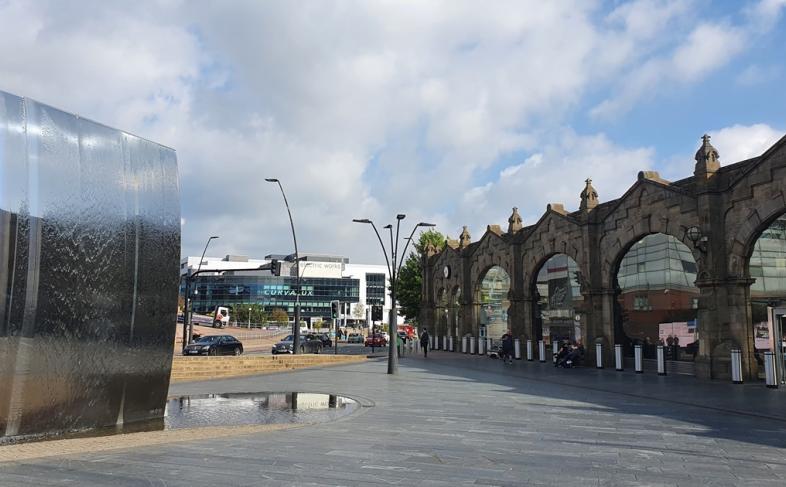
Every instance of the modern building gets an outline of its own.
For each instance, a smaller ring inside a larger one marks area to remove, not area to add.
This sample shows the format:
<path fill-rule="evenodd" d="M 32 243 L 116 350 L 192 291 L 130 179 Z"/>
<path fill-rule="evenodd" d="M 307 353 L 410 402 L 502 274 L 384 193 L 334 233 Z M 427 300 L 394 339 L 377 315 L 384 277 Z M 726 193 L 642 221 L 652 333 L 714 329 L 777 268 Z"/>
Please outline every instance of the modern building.
<path fill-rule="evenodd" d="M 192 308 L 196 313 L 211 313 L 218 305 L 240 310 L 251 304 L 262 306 L 265 311 L 271 312 L 275 309 L 284 309 L 293 321 L 297 284 L 295 254 L 270 254 L 261 259 L 251 259 L 245 256 L 205 257 L 200 265 L 200 257 L 184 257 L 181 261 L 181 276 L 200 272 L 191 278 Z M 387 290 L 389 278 L 386 266 L 382 265 L 350 264 L 348 257 L 300 253 L 301 290 L 300 295 L 301 319 L 310 324 L 330 318 L 332 300 L 348 303 L 345 315 L 348 323 L 371 324 L 373 307 L 381 307 L 382 323 L 387 323 L 391 305 Z M 181 287 L 181 293 L 185 292 L 185 278 Z"/>

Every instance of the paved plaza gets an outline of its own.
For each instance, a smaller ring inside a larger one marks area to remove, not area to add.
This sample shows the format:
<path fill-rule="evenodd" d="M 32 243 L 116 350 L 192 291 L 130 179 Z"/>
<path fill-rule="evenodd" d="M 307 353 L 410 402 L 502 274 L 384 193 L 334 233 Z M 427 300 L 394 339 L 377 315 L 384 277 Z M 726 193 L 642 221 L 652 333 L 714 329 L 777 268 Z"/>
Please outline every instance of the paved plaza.
<path fill-rule="evenodd" d="M 404 357 L 400 376 L 387 376 L 385 360 L 324 369 L 172 385 L 171 395 L 225 392 L 290 391 L 338 393 L 355 398 L 365 407 L 337 422 L 273 431 L 248 429 L 234 434 L 198 435 L 174 443 L 144 442 L 144 433 L 124 447 L 130 436 L 112 437 L 113 449 L 0 463 L 0 485 L 156 486 L 249 485 L 379 485 L 474 486 L 701 485 L 786 485 L 786 394 L 752 384 L 708 383 L 685 377 L 666 377 L 590 369 L 561 370 L 546 364 L 520 362 L 510 365 L 482 357 L 436 352 L 428 358 Z M 37 445 L 43 452 L 49 447 L 45 443 Z"/>

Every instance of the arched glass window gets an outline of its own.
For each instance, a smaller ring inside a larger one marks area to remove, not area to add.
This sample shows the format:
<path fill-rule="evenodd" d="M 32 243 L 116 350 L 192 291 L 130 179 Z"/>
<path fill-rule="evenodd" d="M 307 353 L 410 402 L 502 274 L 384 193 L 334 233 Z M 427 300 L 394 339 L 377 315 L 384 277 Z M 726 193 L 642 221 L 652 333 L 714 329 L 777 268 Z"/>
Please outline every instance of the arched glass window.
<path fill-rule="evenodd" d="M 655 358 L 657 344 L 666 345 L 666 358 L 672 360 L 694 361 L 698 351 L 701 332 L 697 317 L 699 290 L 695 285 L 697 266 L 689 248 L 674 237 L 664 234 L 652 234 L 638 241 L 630 248 L 621 261 L 617 274 L 618 296 L 617 317 L 618 337 L 622 337 L 625 350 L 628 355 L 633 355 L 633 345 L 637 343 L 644 346 L 644 358 Z"/>
<path fill-rule="evenodd" d="M 510 289 L 510 278 L 508 274 L 502 267 L 494 266 L 488 270 L 483 279 L 480 286 L 480 322 L 481 336 L 488 336 L 494 338 L 499 338 L 504 334 L 508 327 L 508 309 L 510 304 L 508 298 L 508 293 Z"/>

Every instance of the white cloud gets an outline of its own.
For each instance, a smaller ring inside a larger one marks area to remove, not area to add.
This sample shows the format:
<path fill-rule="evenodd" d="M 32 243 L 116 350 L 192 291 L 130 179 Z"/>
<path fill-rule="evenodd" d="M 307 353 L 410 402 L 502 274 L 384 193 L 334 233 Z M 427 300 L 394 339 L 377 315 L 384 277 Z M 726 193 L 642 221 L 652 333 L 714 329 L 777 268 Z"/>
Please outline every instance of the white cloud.
<path fill-rule="evenodd" d="M 760 155 L 764 152 L 782 137 L 784 133 L 784 129 L 777 129 L 765 124 L 755 124 L 753 125 L 736 125 L 709 132 L 713 146 L 718 150 L 722 163 L 728 164 L 745 160 Z"/>
<path fill-rule="evenodd" d="M 488 224 L 501 224 L 504 229 L 512 207 L 518 207 L 526 224 L 532 224 L 541 217 L 548 203 L 563 203 L 568 211 L 575 211 L 578 207 L 585 179 L 592 178 L 594 187 L 598 190 L 601 201 L 607 201 L 621 196 L 636 180 L 638 171 L 654 168 L 654 148 L 623 148 L 602 134 L 589 136 L 576 134 L 570 129 L 558 131 L 552 141 L 542 146 L 542 152 L 530 157 L 523 163 L 510 166 L 501 171 L 497 180 L 471 189 L 465 195 L 458 213 L 468 220 L 454 223 L 454 229 L 463 224 L 471 225 L 472 234 L 480 238 Z"/>
<path fill-rule="evenodd" d="M 610 88 L 616 93 L 596 109 L 617 114 L 667 85 L 707 77 L 747 44 L 747 31 L 738 35 L 734 24 L 719 38 L 724 19 L 695 26 L 691 1 L 627 2 L 606 15 L 598 3 L 503 0 L 490 4 L 453 0 L 421 2 L 343 2 L 235 1 L 229 9 L 224 3 L 161 0 L 135 3 L 0 0 L 0 89 L 26 95 L 177 148 L 181 175 L 184 253 L 200 252 L 207 234 L 223 235 L 211 248 L 214 252 L 259 255 L 291 249 L 289 223 L 277 187 L 264 182 L 264 177 L 278 177 L 284 182 L 302 250 L 346 254 L 356 261 L 380 261 L 375 240 L 367 227 L 351 224 L 351 218 L 370 217 L 383 223 L 402 211 L 410 220 L 431 220 L 455 237 L 462 222 L 483 230 L 488 222 L 505 223 L 507 207 L 518 206 L 529 220 L 540 215 L 548 202 L 561 200 L 570 208 L 577 206 L 584 179 L 592 175 L 603 200 L 617 196 L 635 180 L 635 172 L 653 164 L 652 148 L 627 147 L 589 129 L 579 136 L 568 128 L 570 116 Z M 760 4 L 771 16 L 777 4 Z"/>

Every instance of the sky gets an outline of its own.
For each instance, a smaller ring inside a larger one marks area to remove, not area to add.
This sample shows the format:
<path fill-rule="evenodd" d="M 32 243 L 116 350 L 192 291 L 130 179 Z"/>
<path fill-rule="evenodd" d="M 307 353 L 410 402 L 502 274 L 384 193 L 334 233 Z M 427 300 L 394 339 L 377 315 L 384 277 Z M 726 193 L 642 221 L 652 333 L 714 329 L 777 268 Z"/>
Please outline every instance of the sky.
<path fill-rule="evenodd" d="M 288 1 L 72 1 L 0 0 L 0 88 L 144 137 L 176 149 L 180 176 L 183 255 L 200 255 L 208 236 L 217 235 L 207 255 L 239 254 L 254 257 L 293 251 L 289 222 L 279 189 L 263 179 L 280 178 L 292 209 L 300 251 L 344 255 L 355 263 L 385 263 L 371 227 L 352 223 L 352 218 L 371 218 L 381 227 L 403 212 L 402 239 L 421 221 L 435 223 L 439 231 L 455 239 L 466 224 L 474 240 L 480 239 L 490 223 L 505 226 L 514 205 L 527 225 L 537 222 L 549 202 L 562 202 L 569 211 L 577 209 L 585 178 L 591 178 L 602 202 L 621 196 L 634 182 L 640 170 L 654 170 L 669 181 L 691 176 L 701 135 L 709 133 L 724 165 L 757 156 L 786 134 L 786 0 L 736 1 L 685 0 L 619 1 L 400 1 Z"/>

